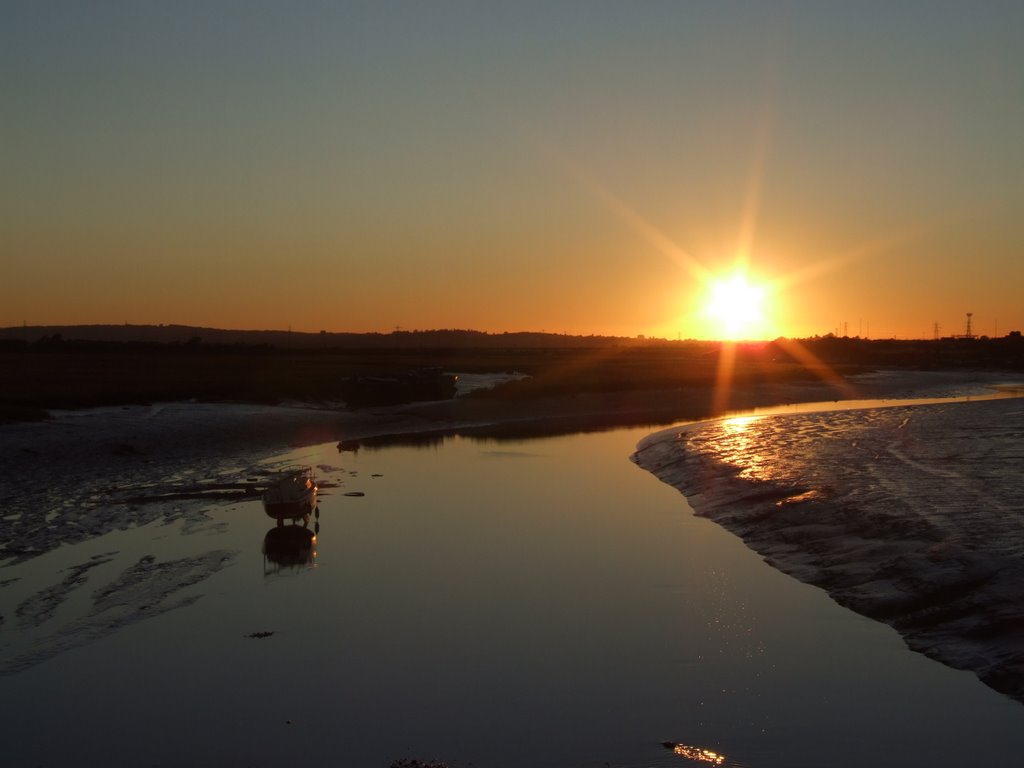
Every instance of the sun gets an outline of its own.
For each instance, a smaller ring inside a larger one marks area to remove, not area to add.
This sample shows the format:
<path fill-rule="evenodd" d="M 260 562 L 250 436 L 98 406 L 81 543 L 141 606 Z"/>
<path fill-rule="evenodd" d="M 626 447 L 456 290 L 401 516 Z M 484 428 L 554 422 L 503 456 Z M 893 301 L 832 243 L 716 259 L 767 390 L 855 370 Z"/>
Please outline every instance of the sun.
<path fill-rule="evenodd" d="M 715 336 L 721 340 L 734 341 L 763 338 L 768 330 L 767 305 L 768 288 L 764 285 L 752 281 L 745 272 L 738 271 L 728 276 L 716 278 L 709 281 L 704 313 L 709 323 L 715 330 Z"/>

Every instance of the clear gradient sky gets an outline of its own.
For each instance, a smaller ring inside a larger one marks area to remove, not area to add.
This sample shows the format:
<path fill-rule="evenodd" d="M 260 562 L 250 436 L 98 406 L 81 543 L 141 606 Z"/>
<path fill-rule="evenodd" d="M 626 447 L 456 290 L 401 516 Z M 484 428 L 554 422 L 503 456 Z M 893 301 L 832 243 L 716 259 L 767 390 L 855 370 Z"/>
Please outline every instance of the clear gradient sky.
<path fill-rule="evenodd" d="M 230 328 L 350 331 L 445 328 L 718 338 L 724 331 L 705 313 L 711 282 L 745 264 L 750 284 L 766 289 L 762 319 L 746 335 L 766 337 L 832 333 L 923 338 L 963 332 L 965 312 L 973 311 L 975 332 L 1001 335 L 1024 324 L 1024 2 L 1008 2 L 367 2 L 4 2 L 0 8 L 0 160 L 0 324 L 179 323 Z"/>

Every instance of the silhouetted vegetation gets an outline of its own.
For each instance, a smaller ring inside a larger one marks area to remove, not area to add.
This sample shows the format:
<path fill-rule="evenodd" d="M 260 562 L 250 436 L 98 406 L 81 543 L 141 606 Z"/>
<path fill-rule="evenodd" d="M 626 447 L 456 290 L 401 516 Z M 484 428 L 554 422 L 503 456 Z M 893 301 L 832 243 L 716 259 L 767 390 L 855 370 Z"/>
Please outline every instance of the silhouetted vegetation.
<path fill-rule="evenodd" d="M 32 339 L 0 338 L 0 420 L 42 419 L 48 409 L 175 401 L 279 403 L 286 400 L 337 403 L 345 400 L 344 383 L 356 377 L 393 375 L 427 367 L 465 373 L 518 371 L 531 377 L 471 396 L 478 401 L 507 402 L 595 395 L 627 401 L 642 391 L 681 390 L 697 401 L 716 383 L 723 349 L 720 343 L 562 336 L 551 334 L 485 334 L 457 331 L 359 335 L 359 344 L 313 348 L 305 344 L 277 347 L 264 337 L 178 327 L 174 341 L 68 337 L 69 329 L 36 336 Z M 1024 370 L 1024 341 L 1018 333 L 1006 337 L 928 341 L 870 340 L 829 336 L 804 340 L 735 345 L 731 378 L 735 386 L 787 384 L 820 380 L 810 360 L 820 360 L 842 376 L 882 367 L 929 370 L 962 368 Z M 482 346 L 466 346 L 468 340 L 480 342 Z M 336 342 L 340 334 L 324 334 Z"/>

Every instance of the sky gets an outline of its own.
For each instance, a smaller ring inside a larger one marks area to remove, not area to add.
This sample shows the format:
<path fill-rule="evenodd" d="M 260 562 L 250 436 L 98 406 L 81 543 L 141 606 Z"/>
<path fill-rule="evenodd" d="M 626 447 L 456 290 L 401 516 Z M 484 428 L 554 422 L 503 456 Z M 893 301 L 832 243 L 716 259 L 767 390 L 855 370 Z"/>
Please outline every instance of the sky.
<path fill-rule="evenodd" d="M 918 338 L 964 333 L 968 311 L 976 334 L 1001 335 L 1024 326 L 1024 3 L 1012 2 L 283 2 L 111 2 L 1 2 L 0 7 L 0 326 L 91 323 L 182 324 L 241 329 L 380 331 L 446 328 L 681 338 L 851 336 Z"/>

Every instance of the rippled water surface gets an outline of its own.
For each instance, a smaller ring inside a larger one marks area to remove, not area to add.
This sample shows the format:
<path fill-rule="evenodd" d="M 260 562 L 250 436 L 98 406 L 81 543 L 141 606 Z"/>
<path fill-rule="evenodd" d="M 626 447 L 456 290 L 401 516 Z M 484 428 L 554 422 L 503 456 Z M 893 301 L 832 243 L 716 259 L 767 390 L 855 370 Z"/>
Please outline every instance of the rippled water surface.
<path fill-rule="evenodd" d="M 1024 708 L 962 673 L 907 651 L 894 630 L 836 606 L 823 592 L 772 569 L 728 531 L 693 514 L 680 494 L 628 461 L 643 430 L 515 442 L 448 441 L 339 454 L 333 444 L 295 451 L 272 464 L 312 464 L 322 487 L 314 547 L 289 558 L 267 544 L 276 528 L 254 496 L 212 502 L 167 500 L 138 527 L 130 522 L 131 504 L 152 511 L 151 501 L 105 507 L 102 495 L 87 504 L 89 517 L 126 515 L 38 556 L 0 568 L 0 661 L 5 763 L 13 765 L 279 765 L 296 762 L 385 768 L 403 756 L 478 768 L 697 765 L 713 754 L 721 765 L 754 767 L 1014 765 L 1024 746 Z M 743 465 L 778 474 L 785 467 L 767 455 L 760 465 L 749 455 Z M 233 483 L 270 468 L 238 461 Z M 174 478 L 155 483 L 161 492 L 176 487 Z M 796 438 L 778 450 L 800 451 Z"/>

